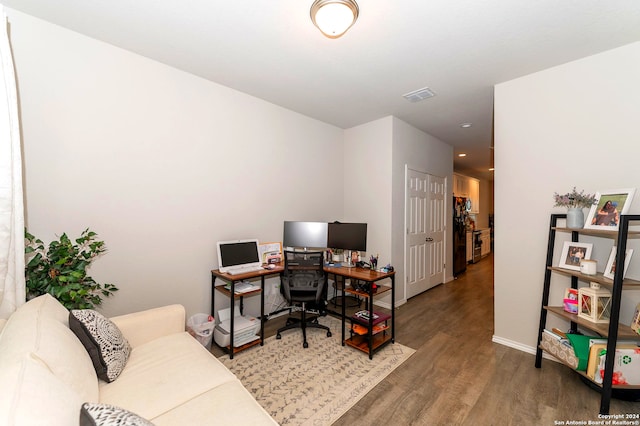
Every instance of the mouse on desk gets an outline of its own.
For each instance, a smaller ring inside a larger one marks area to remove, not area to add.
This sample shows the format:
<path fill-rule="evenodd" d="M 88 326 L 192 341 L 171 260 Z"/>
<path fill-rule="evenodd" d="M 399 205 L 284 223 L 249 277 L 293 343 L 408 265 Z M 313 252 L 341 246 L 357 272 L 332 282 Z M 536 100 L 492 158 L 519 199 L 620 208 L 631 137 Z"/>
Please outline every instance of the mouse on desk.
<path fill-rule="evenodd" d="M 275 269 L 276 267 L 276 265 L 274 264 L 268 264 L 269 265 L 265 266 L 265 269 Z"/>

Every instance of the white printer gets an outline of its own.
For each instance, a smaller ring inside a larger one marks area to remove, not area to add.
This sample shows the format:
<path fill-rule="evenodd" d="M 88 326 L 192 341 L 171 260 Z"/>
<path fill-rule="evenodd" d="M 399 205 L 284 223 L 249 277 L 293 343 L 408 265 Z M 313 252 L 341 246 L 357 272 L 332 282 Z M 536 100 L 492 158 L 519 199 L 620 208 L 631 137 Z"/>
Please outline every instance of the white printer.
<path fill-rule="evenodd" d="M 253 317 L 240 315 L 239 307 L 235 307 L 234 312 L 234 347 L 239 347 L 260 338 L 257 334 L 260 329 L 260 321 Z M 219 310 L 216 320 L 219 322 L 214 329 L 214 337 L 216 344 L 222 347 L 228 347 L 230 344 L 230 308 Z"/>

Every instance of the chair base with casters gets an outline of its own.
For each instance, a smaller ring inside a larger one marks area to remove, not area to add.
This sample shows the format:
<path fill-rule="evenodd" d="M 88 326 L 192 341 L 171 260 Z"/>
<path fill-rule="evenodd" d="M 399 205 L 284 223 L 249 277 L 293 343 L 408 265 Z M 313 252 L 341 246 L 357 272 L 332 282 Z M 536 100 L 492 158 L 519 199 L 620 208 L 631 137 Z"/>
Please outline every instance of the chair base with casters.
<path fill-rule="evenodd" d="M 285 326 L 280 328 L 277 330 L 276 339 L 281 339 L 281 333 L 288 330 L 295 329 L 302 329 L 303 339 L 303 348 L 308 348 L 306 329 L 311 328 L 321 329 L 326 331 L 326 336 L 331 338 L 332 334 L 329 327 L 318 323 L 318 315 L 313 314 L 309 317 L 307 317 L 307 313 L 306 303 L 302 303 L 301 318 L 290 317 L 288 318 Z"/>

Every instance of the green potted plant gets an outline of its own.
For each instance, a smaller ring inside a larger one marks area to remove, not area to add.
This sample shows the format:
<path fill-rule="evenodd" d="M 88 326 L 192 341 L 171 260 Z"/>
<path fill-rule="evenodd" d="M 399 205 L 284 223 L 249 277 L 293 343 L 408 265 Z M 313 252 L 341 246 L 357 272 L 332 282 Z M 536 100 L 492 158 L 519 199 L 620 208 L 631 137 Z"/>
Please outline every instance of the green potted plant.
<path fill-rule="evenodd" d="M 68 309 L 92 309 L 102 303 L 102 297 L 110 296 L 119 289 L 113 284 L 99 284 L 91 277 L 87 275 L 87 270 L 95 258 L 106 251 L 105 243 L 96 239 L 97 234 L 87 228 L 74 242 L 64 233 L 56 240 L 52 241 L 47 249 L 42 241 L 29 233 L 25 227 L 25 253 L 27 257 L 25 273 L 27 292 L 27 298 L 32 298 L 47 293 L 51 294 Z"/>

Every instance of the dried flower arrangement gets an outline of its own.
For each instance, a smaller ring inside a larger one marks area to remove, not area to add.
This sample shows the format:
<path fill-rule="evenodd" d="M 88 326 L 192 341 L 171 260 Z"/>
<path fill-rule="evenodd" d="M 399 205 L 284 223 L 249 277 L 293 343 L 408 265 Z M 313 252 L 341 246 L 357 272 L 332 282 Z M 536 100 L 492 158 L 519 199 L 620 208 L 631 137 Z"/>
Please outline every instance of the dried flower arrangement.
<path fill-rule="evenodd" d="M 586 194 L 585 195 L 584 190 L 578 192 L 575 186 L 571 192 L 563 195 L 554 192 L 555 207 L 577 208 L 589 208 L 596 203 L 596 195 Z"/>

